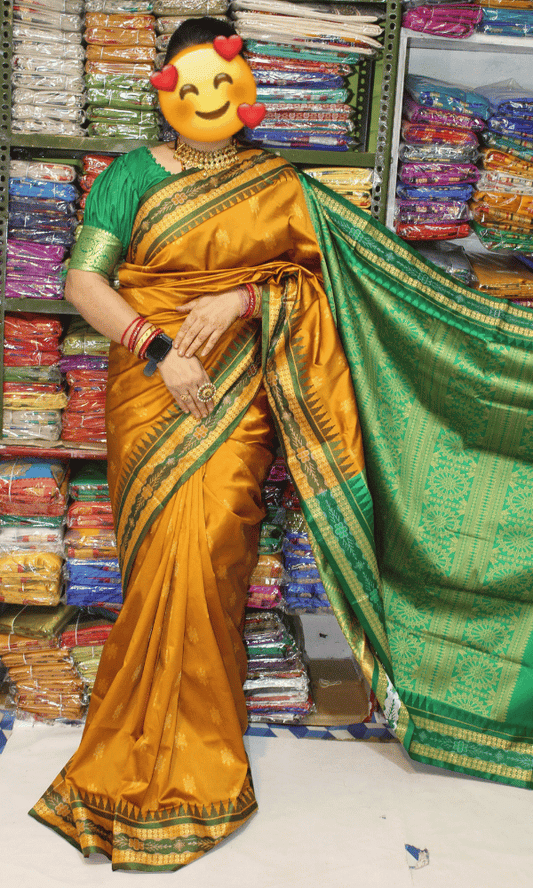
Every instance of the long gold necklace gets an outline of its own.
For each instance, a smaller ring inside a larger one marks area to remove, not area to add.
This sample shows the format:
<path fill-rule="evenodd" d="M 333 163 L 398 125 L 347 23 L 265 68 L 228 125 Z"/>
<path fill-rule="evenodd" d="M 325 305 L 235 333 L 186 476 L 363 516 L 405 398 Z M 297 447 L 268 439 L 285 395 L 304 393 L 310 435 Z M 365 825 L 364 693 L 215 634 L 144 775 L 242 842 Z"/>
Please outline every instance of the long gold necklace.
<path fill-rule="evenodd" d="M 181 163 L 183 169 L 199 168 L 203 170 L 206 177 L 209 172 L 221 170 L 227 168 L 233 164 L 237 157 L 237 150 L 233 141 L 226 147 L 209 151 L 202 151 L 194 148 L 183 142 L 178 141 L 173 155 L 175 159 Z"/>

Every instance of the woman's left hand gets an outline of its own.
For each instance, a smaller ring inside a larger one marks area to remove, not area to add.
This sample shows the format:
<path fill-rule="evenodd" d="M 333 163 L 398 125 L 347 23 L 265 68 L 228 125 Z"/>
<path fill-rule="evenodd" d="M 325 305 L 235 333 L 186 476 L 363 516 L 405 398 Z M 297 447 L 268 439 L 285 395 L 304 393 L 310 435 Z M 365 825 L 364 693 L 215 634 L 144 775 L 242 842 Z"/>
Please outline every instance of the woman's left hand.
<path fill-rule="evenodd" d="M 203 296 L 192 300 L 184 306 L 177 306 L 176 310 L 187 314 L 188 316 L 173 341 L 173 347 L 177 349 L 180 356 L 191 357 L 203 346 L 201 356 L 207 355 L 226 331 L 240 315 L 242 310 L 242 299 L 239 290 L 235 289 L 216 296 Z"/>

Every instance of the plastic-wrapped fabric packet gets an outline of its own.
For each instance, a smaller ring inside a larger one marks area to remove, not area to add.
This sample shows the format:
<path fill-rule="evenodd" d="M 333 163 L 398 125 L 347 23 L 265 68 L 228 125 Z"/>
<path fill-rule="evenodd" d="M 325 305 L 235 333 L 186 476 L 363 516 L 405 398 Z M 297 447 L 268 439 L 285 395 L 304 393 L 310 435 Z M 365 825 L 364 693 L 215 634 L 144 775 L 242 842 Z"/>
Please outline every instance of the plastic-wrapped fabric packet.
<path fill-rule="evenodd" d="M 399 224 L 435 224 L 452 223 L 469 220 L 472 215 L 467 202 L 463 201 L 453 201 L 418 199 L 412 199 L 397 198 L 395 205 L 395 221 Z"/>
<path fill-rule="evenodd" d="M 504 153 L 511 154 L 529 164 L 533 164 L 533 141 L 526 138 L 515 138 L 486 130 L 481 133 L 481 138 L 484 144 L 488 147 Z"/>
<path fill-rule="evenodd" d="M 475 276 L 466 251 L 460 246 L 446 242 L 442 242 L 434 245 L 424 244 L 417 245 L 417 250 L 428 260 L 444 271 L 468 286 L 472 286 L 475 281 Z"/>
<path fill-rule="evenodd" d="M 157 95 L 154 90 L 149 91 L 145 89 L 136 89 L 132 87 L 125 89 L 110 86 L 106 88 L 98 87 L 89 87 L 87 90 L 87 99 L 89 104 L 94 108 L 100 106 L 108 106 L 112 102 L 114 108 L 153 108 L 157 107 Z"/>
<path fill-rule="evenodd" d="M 463 185 L 445 185 L 441 186 L 419 185 L 406 185 L 400 182 L 397 186 L 396 192 L 397 196 L 402 199 L 415 200 L 417 199 L 424 200 L 432 199 L 436 201 L 468 201 L 472 196 L 474 190 L 474 186 L 469 184 Z"/>
<path fill-rule="evenodd" d="M 138 139 L 154 141 L 158 139 L 159 133 L 159 129 L 156 125 L 144 126 L 129 126 L 120 121 L 114 122 L 100 121 L 91 123 L 90 124 L 87 131 L 90 136 L 106 138 L 121 138 Z"/>
<path fill-rule="evenodd" d="M 149 13 L 153 12 L 154 4 L 153 0 L 85 0 L 85 13 L 91 12 L 119 14 L 126 14 Z"/>
<path fill-rule="evenodd" d="M 515 117 L 524 116 L 533 114 L 533 97 L 530 90 L 523 88 L 513 77 L 509 79 L 477 87 L 477 92 L 486 97 L 490 104 L 491 110 L 493 114 L 507 115 Z"/>
<path fill-rule="evenodd" d="M 403 101 L 402 114 L 405 119 L 417 123 L 425 123 L 455 127 L 462 129 L 481 130 L 485 127 L 486 123 L 484 119 L 478 116 L 474 116 L 457 112 L 457 111 L 428 107 L 422 105 L 413 100 L 410 96 L 406 94 Z"/>
<path fill-rule="evenodd" d="M 68 467 L 63 462 L 25 458 L 27 459 L 0 459 L 0 509 L 5 515 L 38 516 L 65 516 L 68 490 Z"/>
<path fill-rule="evenodd" d="M 492 169 L 486 169 L 481 172 L 477 185 L 478 190 L 505 192 L 515 192 L 527 195 L 533 194 L 533 178 L 528 178 L 511 175 L 504 170 Z"/>
<path fill-rule="evenodd" d="M 97 461 L 88 463 L 84 463 L 76 470 L 71 473 L 69 488 L 70 496 L 77 501 L 83 500 L 92 501 L 95 499 L 109 500 L 109 486 L 107 476 L 106 466 Z"/>
<path fill-rule="evenodd" d="M 516 257 L 491 254 L 481 254 L 470 252 L 470 258 L 476 278 L 476 289 L 482 292 L 487 293 L 495 297 L 507 299 L 533 299 L 533 271 L 524 266 Z"/>
<path fill-rule="evenodd" d="M 432 162 L 424 163 L 404 162 L 399 165 L 398 172 L 398 178 L 402 183 L 419 187 L 426 185 L 437 187 L 446 187 L 454 184 L 469 183 L 476 183 L 480 176 L 480 172 L 476 165 L 471 163 L 442 163 Z"/>
<path fill-rule="evenodd" d="M 491 110 L 490 102 L 481 92 L 424 75 L 408 74 L 405 83 L 405 88 L 408 94 L 417 102 L 423 106 L 453 111 L 481 117 L 485 120 L 490 116 Z"/>
<path fill-rule="evenodd" d="M 104 501 L 94 500 L 92 501 L 79 501 L 70 504 L 67 514 L 67 526 L 72 529 L 101 528 L 109 529 L 113 528 L 113 517 L 111 505 L 110 501 Z"/>
<path fill-rule="evenodd" d="M 439 144 L 469 146 L 478 147 L 478 140 L 476 134 L 470 130 L 440 125 L 403 121 L 401 128 L 401 135 L 405 143 L 412 145 L 419 145 L 430 144 L 434 146 Z"/>
<path fill-rule="evenodd" d="M 470 233 L 470 225 L 466 222 L 459 223 L 398 223 L 395 230 L 398 236 L 408 241 L 452 239 L 468 237 Z"/>
<path fill-rule="evenodd" d="M 54 606 L 59 604 L 62 591 L 62 574 L 63 560 L 62 556 L 54 552 L 43 550 L 34 550 L 14 547 L 9 551 L 0 550 L 0 602 L 23 605 Z"/>
<path fill-rule="evenodd" d="M 476 28 L 479 32 L 487 34 L 515 37 L 529 37 L 533 32 L 533 11 L 521 8 L 517 10 L 498 8 L 500 9 L 496 9 L 487 8 L 482 10 L 482 19 Z"/>
<path fill-rule="evenodd" d="M 64 59 L 60 57 L 56 58 L 48 57 L 43 58 L 20 55 L 12 55 L 12 64 L 15 71 L 25 72 L 45 76 L 49 74 L 61 74 L 78 78 L 83 75 L 83 62 L 80 60 L 72 60 Z"/>
<path fill-rule="evenodd" d="M 30 408 L 34 409 L 55 410 L 64 408 L 67 402 L 66 393 L 61 385 L 32 384 L 26 383 L 4 381 L 3 388 L 3 405 L 4 409 L 10 408 L 15 409 Z"/>
<path fill-rule="evenodd" d="M 65 32 L 73 31 L 80 32 L 83 25 L 83 21 L 80 15 L 68 14 L 44 6 L 38 7 L 16 3 L 13 7 L 13 20 L 43 26 Z"/>
<path fill-rule="evenodd" d="M 85 51 L 82 46 L 74 43 L 48 43 L 31 41 L 14 41 L 12 49 L 15 56 L 26 56 L 30 59 L 37 57 L 43 58 L 47 57 L 67 61 L 78 61 L 83 62 L 85 59 Z"/>
<path fill-rule="evenodd" d="M 429 144 L 412 145 L 401 143 L 399 149 L 399 157 L 403 162 L 418 163 L 427 163 L 431 162 L 440 163 L 471 163 L 477 159 L 479 152 L 478 146 L 469 145 Z"/>
<path fill-rule="evenodd" d="M 87 119 L 80 107 L 61 107 L 57 105 L 39 104 L 23 104 L 13 103 L 12 108 L 14 117 L 18 120 L 23 120 L 26 124 L 30 121 L 34 121 L 43 125 L 44 122 L 52 121 L 54 126 L 59 121 L 67 124 L 80 125 Z"/>
<path fill-rule="evenodd" d="M 135 87 L 140 89 L 144 83 L 147 89 L 152 88 L 148 78 L 153 70 L 153 65 L 152 61 L 145 63 L 131 63 L 108 61 L 86 61 L 85 67 L 86 77 L 91 79 L 87 81 L 87 85 L 105 84 L 111 81 L 115 85 L 123 86 L 135 79 Z M 112 81 L 108 78 L 113 78 Z"/>
<path fill-rule="evenodd" d="M 75 44 L 79 45 L 81 41 L 81 29 L 69 30 L 40 26 L 35 23 L 25 23 L 21 21 L 13 21 L 12 32 L 13 41 L 25 41 L 42 42 L 58 44 Z"/>
<path fill-rule="evenodd" d="M 41 181 L 47 181 L 72 184 L 76 179 L 76 167 L 70 164 L 49 162 L 45 160 L 33 161 L 11 160 L 9 169 L 10 177 L 14 179 L 33 179 Z M 23 92 L 33 92 L 28 89 Z"/>
<path fill-rule="evenodd" d="M 12 72 L 12 86 L 16 89 L 20 88 L 36 92 L 40 91 L 44 92 L 59 91 L 68 96 L 69 89 L 74 94 L 81 97 L 84 89 L 84 81 L 82 76 L 74 77 L 65 74 L 49 73 L 45 75 L 28 72 Z"/>
<path fill-rule="evenodd" d="M 533 137 L 533 116 L 528 118 L 522 117 L 514 118 L 502 116 L 492 116 L 488 122 L 488 127 L 491 131 L 500 133 L 514 137 Z"/>
<path fill-rule="evenodd" d="M 86 57 L 87 61 L 117 62 L 122 61 L 131 63 L 148 62 L 152 64 L 155 62 L 156 51 L 154 47 L 137 45 L 133 46 L 111 45 L 107 46 L 91 44 L 87 46 Z"/>
<path fill-rule="evenodd" d="M 3 435 L 5 439 L 22 441 L 24 440 L 41 441 L 49 443 L 56 443 L 61 439 L 62 419 L 61 410 L 51 410 L 9 409 L 5 408 L 3 414 Z"/>
<path fill-rule="evenodd" d="M 483 18 L 483 11 L 470 4 L 455 4 L 440 3 L 433 5 L 421 5 L 408 9 L 403 13 L 402 22 L 402 27 L 415 31 L 451 38 L 466 38 L 472 35 Z"/>
<path fill-rule="evenodd" d="M 97 28 L 114 29 L 154 30 L 155 26 L 154 16 L 150 14 L 132 13 L 118 13 L 88 12 L 85 16 L 85 29 Z"/>
<path fill-rule="evenodd" d="M 507 251 L 528 253 L 533 252 L 533 235 L 528 233 L 506 230 L 502 228 L 490 227 L 487 225 L 481 224 L 474 218 L 471 224 L 474 231 L 485 248 L 490 251 L 503 252 Z"/>
<path fill-rule="evenodd" d="M 96 331 L 81 318 L 73 318 L 70 324 L 61 345 L 61 351 L 64 356 L 75 355 L 88 355 L 103 356 L 108 355 L 110 344 L 109 338 L 104 336 Z"/>
<path fill-rule="evenodd" d="M 112 527 L 95 527 L 91 526 L 86 528 L 74 527 L 68 529 L 65 535 L 66 554 L 68 558 L 81 559 L 116 558 L 117 554 L 116 536 Z"/>

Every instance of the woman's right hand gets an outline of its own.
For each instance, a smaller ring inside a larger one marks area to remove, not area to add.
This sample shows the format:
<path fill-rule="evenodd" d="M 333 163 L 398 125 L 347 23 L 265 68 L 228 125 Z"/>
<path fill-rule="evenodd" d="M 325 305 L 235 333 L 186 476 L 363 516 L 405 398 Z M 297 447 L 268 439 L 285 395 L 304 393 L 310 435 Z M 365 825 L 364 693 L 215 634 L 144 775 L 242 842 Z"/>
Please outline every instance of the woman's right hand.
<path fill-rule="evenodd" d="M 175 349 L 171 349 L 165 357 L 156 367 L 170 392 L 183 412 L 190 413 L 197 419 L 203 418 L 210 414 L 214 407 L 213 399 L 205 403 L 198 399 L 198 390 L 202 385 L 211 383 L 209 377 L 199 359 L 194 356 L 189 358 L 179 356 Z"/>

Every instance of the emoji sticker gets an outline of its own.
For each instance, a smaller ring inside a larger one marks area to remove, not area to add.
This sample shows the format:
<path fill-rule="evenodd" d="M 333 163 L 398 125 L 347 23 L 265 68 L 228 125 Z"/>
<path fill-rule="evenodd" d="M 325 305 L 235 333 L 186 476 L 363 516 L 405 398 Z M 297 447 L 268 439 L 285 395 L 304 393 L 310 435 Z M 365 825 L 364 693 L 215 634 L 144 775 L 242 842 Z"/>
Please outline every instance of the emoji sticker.
<path fill-rule="evenodd" d="M 161 71 L 151 76 L 150 80 L 158 92 L 161 110 L 168 123 L 180 134 L 193 141 L 206 142 L 223 141 L 236 133 L 245 125 L 251 128 L 258 125 L 266 114 L 264 106 L 255 102 L 256 96 L 256 86 L 251 69 L 240 53 L 242 41 L 238 34 L 229 37 L 217 36 L 214 42 L 186 48 L 175 55 Z"/>

